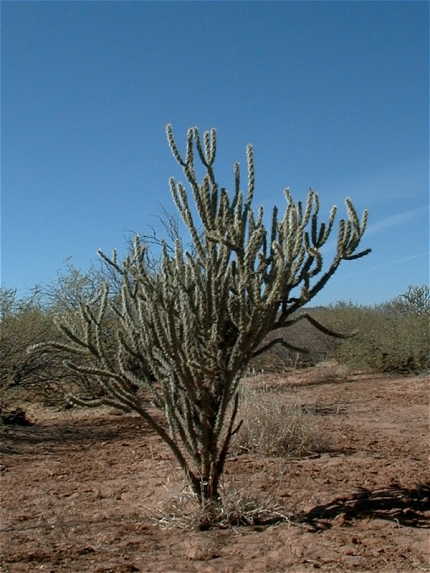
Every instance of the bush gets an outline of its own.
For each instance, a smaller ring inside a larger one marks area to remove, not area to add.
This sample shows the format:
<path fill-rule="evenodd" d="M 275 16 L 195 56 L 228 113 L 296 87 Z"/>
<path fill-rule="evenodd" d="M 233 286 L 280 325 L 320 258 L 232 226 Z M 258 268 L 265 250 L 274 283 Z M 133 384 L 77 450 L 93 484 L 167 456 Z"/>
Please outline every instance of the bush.
<path fill-rule="evenodd" d="M 306 350 L 306 352 L 299 352 L 281 345 L 276 345 L 270 348 L 265 352 L 250 361 L 250 372 L 256 372 L 260 371 L 269 372 L 283 372 L 287 370 L 312 367 L 316 365 L 325 359 L 333 353 L 337 345 L 336 338 L 327 335 L 315 328 L 307 322 L 301 321 L 287 328 L 282 328 L 276 333 L 271 333 L 265 338 L 265 345 L 275 338 L 280 337 L 287 343 L 293 341 L 295 345 Z M 350 331 L 351 327 L 347 325 L 344 331 Z M 304 313 L 298 313 L 292 318 L 296 318 Z"/>
<path fill-rule="evenodd" d="M 288 403 L 280 399 L 279 394 L 269 391 L 259 390 L 243 385 L 240 394 L 240 405 L 238 417 L 242 420 L 242 424 L 233 444 L 233 449 L 238 452 L 249 452 L 272 456 L 303 456 L 319 450 L 322 444 L 315 417 L 304 409 L 299 403 Z"/>
<path fill-rule="evenodd" d="M 37 291 L 27 298 L 18 299 L 14 290 L 0 289 L 0 326 L 1 330 L 0 347 L 0 388 L 3 395 L 10 389 L 22 389 L 30 385 L 44 381 L 43 369 L 45 365 L 41 357 L 27 357 L 26 348 L 31 344 L 48 340 L 57 334 L 52 318 L 42 305 Z M 48 362 L 53 363 L 52 355 Z"/>
<path fill-rule="evenodd" d="M 430 368 L 430 341 L 429 322 L 430 314 L 428 306 L 422 305 L 408 304 L 407 296 L 420 287 L 410 287 L 408 293 L 382 305 L 373 307 L 357 306 L 350 303 L 339 303 L 326 309 L 317 311 L 316 316 L 334 328 L 344 328 L 351 325 L 359 331 L 357 335 L 338 344 L 333 356 L 340 362 L 354 367 L 367 368 L 381 372 L 409 374 L 422 372 Z"/>
<path fill-rule="evenodd" d="M 75 391 L 77 381 L 84 387 L 87 395 L 92 396 L 101 390 L 93 384 L 78 373 L 73 373 L 64 366 L 64 360 L 71 356 L 61 348 L 49 353 L 42 351 L 28 354 L 27 350 L 29 346 L 54 340 L 61 343 L 63 337 L 55 326 L 54 317 L 60 315 L 64 319 L 67 315 L 70 323 L 73 313 L 72 301 L 76 306 L 78 302 L 71 295 L 77 295 L 77 288 L 72 288 L 75 275 L 71 275 L 70 281 L 66 283 L 63 276 L 57 290 L 51 287 L 51 294 L 57 294 L 57 298 L 49 296 L 51 302 L 46 302 L 46 296 L 39 288 L 35 288 L 29 296 L 18 298 L 15 289 L 0 289 L 0 394 L 3 400 L 15 402 L 40 402 L 47 406 L 58 406 L 64 404 L 68 392 Z M 59 296 L 68 297 L 71 301 L 68 306 Z"/>

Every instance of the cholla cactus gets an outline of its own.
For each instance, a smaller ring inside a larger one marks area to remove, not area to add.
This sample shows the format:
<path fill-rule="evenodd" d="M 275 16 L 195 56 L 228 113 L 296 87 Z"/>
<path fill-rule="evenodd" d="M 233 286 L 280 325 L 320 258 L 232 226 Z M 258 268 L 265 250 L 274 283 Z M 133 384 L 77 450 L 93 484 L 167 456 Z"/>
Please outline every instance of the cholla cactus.
<path fill-rule="evenodd" d="M 346 199 L 347 217 L 339 222 L 336 254 L 325 272 L 321 251 L 333 229 L 337 207 L 331 209 L 327 223 L 319 222 L 319 197 L 310 189 L 305 205 L 294 201 L 289 191 L 285 191 L 287 206 L 281 218 L 274 206 L 269 232 L 264 226 L 262 208 L 255 211 L 252 205 L 254 193 L 254 162 L 252 146 L 247 147 L 247 180 L 245 194 L 242 190 L 239 163 L 234 165 L 234 191 L 231 195 L 217 183 L 213 169 L 216 152 L 216 133 L 213 129 L 201 135 L 196 127 L 188 131 L 184 156 L 178 150 L 171 126 L 167 126 L 167 138 L 174 157 L 182 168 L 191 188 L 192 206 L 186 188 L 171 177 L 170 187 L 174 202 L 191 236 L 192 248 L 188 253 L 179 239 L 172 245 L 164 245 L 159 269 L 150 271 L 145 263 L 146 248 L 136 236 L 131 254 L 121 263 L 113 256 L 100 255 L 122 278 L 121 302 L 112 300 L 106 286 L 98 299 L 81 307 L 80 325 L 59 323 L 59 327 L 69 340 L 69 344 L 49 344 L 92 360 L 92 366 L 80 364 L 78 360 L 68 363 L 69 368 L 98 381 L 106 393 L 101 400 L 91 400 L 75 397 L 75 401 L 87 405 L 107 404 L 139 413 L 170 447 L 202 504 L 217 500 L 219 481 L 232 437 L 237 430 L 238 388 L 241 375 L 253 357 L 277 343 L 297 349 L 279 337 L 264 345 L 265 336 L 270 332 L 305 319 L 327 334 L 338 336 L 304 313 L 292 320 L 291 315 L 307 303 L 323 288 L 342 262 L 364 256 L 369 250 L 356 253 L 366 227 L 367 212 L 359 219 L 350 199 Z M 104 319 L 109 309 L 116 314 L 116 356 L 107 353 Z M 165 424 L 160 423 L 148 410 L 135 392 L 137 386 L 146 388 L 153 395 L 153 402 L 164 414 Z M 195 169 L 195 153 L 204 167 L 206 173 L 199 181 Z M 131 360 L 140 365 L 141 376 L 137 377 L 128 366 Z"/>

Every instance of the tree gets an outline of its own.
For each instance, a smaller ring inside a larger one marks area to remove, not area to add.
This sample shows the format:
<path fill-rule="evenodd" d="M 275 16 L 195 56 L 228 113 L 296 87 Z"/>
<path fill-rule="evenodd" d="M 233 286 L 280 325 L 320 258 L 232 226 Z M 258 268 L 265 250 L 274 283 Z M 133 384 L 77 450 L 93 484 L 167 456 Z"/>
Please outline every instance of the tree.
<path fill-rule="evenodd" d="M 28 346 L 36 342 L 49 341 L 55 333 L 54 324 L 45 311 L 41 302 L 40 292 L 37 287 L 28 297 L 18 299 L 14 289 L 0 289 L 0 388 L 2 392 L 9 387 L 19 384 L 33 374 L 39 368 L 35 368 L 35 359 L 26 355 L 25 351 Z"/>
<path fill-rule="evenodd" d="M 305 319 L 325 333 L 342 338 L 306 314 L 291 316 L 306 304 L 324 287 L 343 261 L 357 259 L 367 254 L 370 250 L 356 252 L 366 227 L 367 215 L 365 210 L 360 221 L 350 199 L 346 199 L 347 218 L 339 221 L 336 255 L 324 272 L 321 249 L 331 235 L 337 208 L 332 206 L 327 223 L 319 222 L 319 197 L 313 190 L 309 191 L 305 205 L 294 201 L 289 190 L 285 190 L 287 205 L 283 218 L 279 217 L 277 207 L 273 208 L 270 233 L 265 227 L 262 207 L 255 212 L 252 206 L 255 182 L 253 148 L 247 147 L 247 192 L 243 194 L 239 163 L 234 165 L 234 192 L 231 196 L 216 180 L 213 167 L 216 153 L 216 131 L 212 129 L 201 136 L 197 128 L 188 129 L 184 158 L 179 153 L 171 126 L 167 126 L 167 137 L 173 156 L 182 168 L 190 186 L 194 205 L 190 206 L 190 196 L 182 184 L 170 178 L 170 187 L 173 199 L 191 237 L 192 248 L 187 252 L 178 237 L 173 245 L 163 244 L 161 261 L 157 270 L 150 272 L 145 262 L 147 250 L 138 237 L 134 239 L 132 252 L 120 264 L 114 251 L 112 258 L 99 251 L 103 260 L 122 277 L 121 299 L 119 303 L 110 298 L 106 285 L 97 299 L 81 306 L 79 323 L 60 322 L 58 326 L 70 342 L 66 345 L 53 342 L 42 348 L 61 349 L 74 353 L 77 360 L 68 362 L 70 369 L 94 378 L 104 388 L 105 396 L 100 400 L 88 400 L 75 396 L 75 402 L 92 406 L 108 404 L 124 410 L 138 412 L 169 446 L 183 470 L 201 505 L 216 503 L 219 498 L 219 483 L 232 437 L 237 432 L 238 390 L 241 375 L 252 358 L 277 343 L 296 349 L 279 337 L 264 343 L 267 334 Z M 116 355 L 112 356 L 106 350 L 103 324 L 110 309 L 118 318 L 115 329 Z M 164 423 L 154 416 L 134 390 L 135 384 L 151 392 L 154 404 L 164 413 Z M 127 366 L 130 357 L 138 362 L 146 376 L 137 377 Z M 196 173 L 194 157 L 196 153 L 206 172 L 200 181 Z M 79 356 L 92 359 L 92 367 L 79 363 Z"/>
<path fill-rule="evenodd" d="M 413 314 L 417 316 L 429 316 L 430 312 L 430 290 L 429 286 L 424 284 L 425 285 L 415 285 L 409 286 L 407 291 L 394 299 L 390 304 L 393 310 L 405 314 Z"/>
<path fill-rule="evenodd" d="M 66 265 L 66 269 L 58 273 L 56 280 L 48 284 L 42 289 L 42 293 L 51 311 L 57 314 L 72 314 L 79 310 L 80 304 L 93 298 L 108 279 L 101 271 L 93 266 L 85 272 L 80 270 L 72 264 L 69 259 Z"/>
<path fill-rule="evenodd" d="M 4 288 L 0 287 L 0 320 L 2 321 L 9 316 L 13 314 L 15 310 L 17 305 L 16 296 L 16 289 Z"/>

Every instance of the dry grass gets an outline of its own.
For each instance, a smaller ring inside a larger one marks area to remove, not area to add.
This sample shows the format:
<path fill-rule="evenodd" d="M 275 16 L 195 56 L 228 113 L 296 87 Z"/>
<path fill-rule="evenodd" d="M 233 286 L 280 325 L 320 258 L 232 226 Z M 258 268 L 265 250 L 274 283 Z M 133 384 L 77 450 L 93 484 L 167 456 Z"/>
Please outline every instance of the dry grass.
<path fill-rule="evenodd" d="M 272 391 L 267 391 L 263 388 L 257 389 L 244 385 L 241 391 L 241 398 L 238 419 L 243 421 L 241 427 L 232 444 L 232 451 L 239 453 L 246 452 L 272 456 L 303 456 L 319 450 L 323 447 L 321 436 L 318 430 L 318 422 L 316 416 L 297 402 L 288 402 L 285 396 Z"/>
<path fill-rule="evenodd" d="M 347 380 L 350 374 L 350 370 L 347 366 L 340 364 L 333 360 L 322 362 L 316 366 L 309 370 L 309 375 L 307 379 L 307 383 L 317 384 L 321 383 L 344 382 Z"/>
<path fill-rule="evenodd" d="M 178 495 L 174 495 L 155 506 L 147 507 L 147 517 L 163 528 L 173 528 L 203 531 L 216 528 L 221 529 L 228 529 L 233 527 L 265 525 L 288 521 L 288 516 L 284 514 L 284 509 L 270 494 L 264 495 L 250 495 L 242 489 L 237 489 L 233 487 L 225 486 L 220 488 L 220 498 L 219 503 L 208 505 L 204 508 L 200 506 L 196 497 L 188 488 Z"/>

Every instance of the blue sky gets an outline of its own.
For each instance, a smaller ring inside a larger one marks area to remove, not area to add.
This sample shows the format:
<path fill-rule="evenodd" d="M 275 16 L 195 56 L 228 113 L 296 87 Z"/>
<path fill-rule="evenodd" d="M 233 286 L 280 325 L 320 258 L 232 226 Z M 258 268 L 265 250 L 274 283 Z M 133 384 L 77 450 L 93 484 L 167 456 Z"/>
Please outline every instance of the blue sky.
<path fill-rule="evenodd" d="M 33 285 L 50 283 L 68 260 L 84 271 L 96 260 L 95 249 L 123 248 L 133 232 L 144 233 L 157 226 L 163 206 L 173 213 L 167 178 L 182 175 L 166 147 L 164 125 L 171 122 L 181 143 L 188 127 L 218 128 L 218 179 L 231 189 L 231 166 L 236 159 L 244 163 L 246 143 L 254 144 L 256 163 L 256 205 L 284 207 L 282 189 L 288 185 L 297 199 L 305 197 L 309 185 L 319 192 L 324 215 L 334 203 L 344 212 L 343 198 L 350 195 L 358 209 L 369 208 L 369 230 L 362 245 L 374 249 L 367 258 L 346 263 L 314 302 L 319 305 L 346 299 L 362 304 L 379 303 L 405 291 L 408 285 L 428 282 L 428 76 L 429 72 L 428 2 L 182 2 L 71 2 L 2 2 L 2 285 L 26 294 Z"/>

